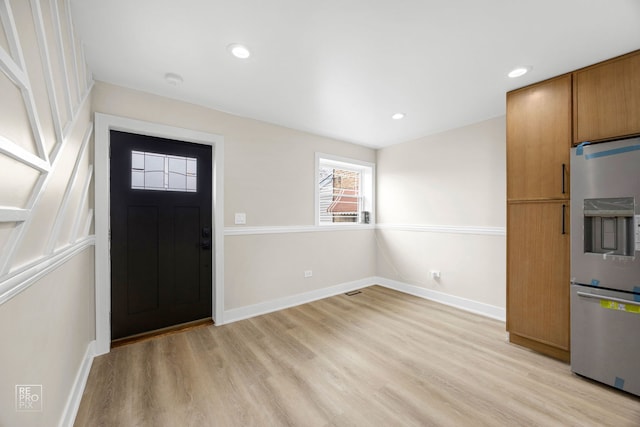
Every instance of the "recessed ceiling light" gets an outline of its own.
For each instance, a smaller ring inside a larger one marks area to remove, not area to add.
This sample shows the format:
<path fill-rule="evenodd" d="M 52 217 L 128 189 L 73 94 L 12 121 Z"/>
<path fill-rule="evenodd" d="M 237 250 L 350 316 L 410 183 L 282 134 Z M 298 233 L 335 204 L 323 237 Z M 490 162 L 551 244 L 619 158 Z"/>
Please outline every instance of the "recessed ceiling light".
<path fill-rule="evenodd" d="M 392 119 L 395 120 L 399 120 L 404 118 L 405 116 L 405 114 L 400 112 L 392 115 Z"/>
<path fill-rule="evenodd" d="M 237 58 L 241 59 L 245 59 L 249 57 L 251 53 L 247 47 L 241 44 L 232 44 L 227 47 L 227 48 L 230 53 Z"/>
<path fill-rule="evenodd" d="M 522 76 L 531 70 L 531 67 L 519 67 L 514 69 L 508 73 L 508 77 L 513 78 L 519 77 Z"/>
<path fill-rule="evenodd" d="M 164 77 L 166 82 L 169 84 L 173 86 L 177 86 L 183 83 L 183 78 L 179 75 L 175 73 L 166 73 Z"/>

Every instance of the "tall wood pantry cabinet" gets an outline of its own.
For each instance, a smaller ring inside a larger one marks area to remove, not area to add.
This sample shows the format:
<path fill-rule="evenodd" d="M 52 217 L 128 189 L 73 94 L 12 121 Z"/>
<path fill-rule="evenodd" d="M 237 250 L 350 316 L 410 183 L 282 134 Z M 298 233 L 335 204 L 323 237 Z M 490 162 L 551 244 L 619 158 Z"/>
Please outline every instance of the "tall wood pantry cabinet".
<path fill-rule="evenodd" d="M 511 342 L 525 346 L 562 360 L 569 360 L 569 248 L 569 157 L 572 140 L 572 76 L 568 74 L 507 93 L 507 328 Z"/>

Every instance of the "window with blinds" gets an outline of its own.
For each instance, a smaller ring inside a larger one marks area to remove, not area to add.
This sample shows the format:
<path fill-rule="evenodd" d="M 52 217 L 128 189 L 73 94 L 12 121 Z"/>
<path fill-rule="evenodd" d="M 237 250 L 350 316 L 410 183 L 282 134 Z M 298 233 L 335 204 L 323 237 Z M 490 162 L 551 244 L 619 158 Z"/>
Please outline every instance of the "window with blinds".
<path fill-rule="evenodd" d="M 317 154 L 317 186 L 316 190 L 317 220 L 317 225 L 338 224 L 364 224 L 372 222 L 373 194 L 373 171 L 374 165 L 369 163 L 346 159 L 342 159 L 332 156 Z"/>

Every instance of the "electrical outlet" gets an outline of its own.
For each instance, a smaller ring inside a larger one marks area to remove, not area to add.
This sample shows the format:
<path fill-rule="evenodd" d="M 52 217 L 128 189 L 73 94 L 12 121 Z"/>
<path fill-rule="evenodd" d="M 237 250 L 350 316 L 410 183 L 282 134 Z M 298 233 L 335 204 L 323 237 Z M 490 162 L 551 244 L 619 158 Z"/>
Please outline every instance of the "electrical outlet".
<path fill-rule="evenodd" d="M 313 276 L 312 270 L 305 270 L 304 272 L 304 276 L 305 278 L 309 278 Z"/>
<path fill-rule="evenodd" d="M 439 280 L 441 276 L 441 275 L 440 271 L 434 270 L 433 270 L 429 273 L 431 273 L 431 278 L 435 280 Z"/>

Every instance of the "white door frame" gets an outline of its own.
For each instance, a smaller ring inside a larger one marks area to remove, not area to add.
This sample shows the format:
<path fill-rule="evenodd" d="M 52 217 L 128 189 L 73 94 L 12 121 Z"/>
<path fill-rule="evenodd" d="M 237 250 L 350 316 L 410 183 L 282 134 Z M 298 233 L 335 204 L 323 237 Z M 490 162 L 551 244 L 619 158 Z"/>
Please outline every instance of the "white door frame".
<path fill-rule="evenodd" d="M 109 234 L 110 230 L 110 131 L 115 130 L 207 145 L 212 146 L 212 207 L 214 235 L 214 249 L 212 253 L 213 276 L 212 281 L 212 316 L 217 325 L 223 324 L 224 298 L 224 219 L 223 198 L 224 136 L 100 113 L 95 113 L 95 151 L 94 155 L 95 181 L 95 283 L 96 345 L 95 350 L 96 356 L 110 352 L 111 337 L 110 314 L 111 309 L 110 242 Z"/>

